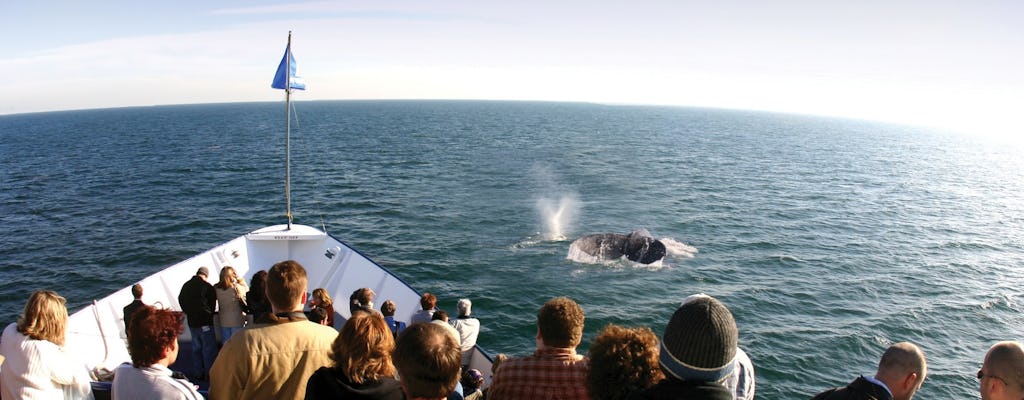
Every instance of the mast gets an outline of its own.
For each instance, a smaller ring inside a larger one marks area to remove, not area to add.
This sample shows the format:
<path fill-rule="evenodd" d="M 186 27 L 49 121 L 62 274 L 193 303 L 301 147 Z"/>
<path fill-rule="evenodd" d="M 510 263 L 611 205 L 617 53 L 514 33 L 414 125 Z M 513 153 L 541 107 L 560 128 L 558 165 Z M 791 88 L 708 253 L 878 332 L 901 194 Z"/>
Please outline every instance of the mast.
<path fill-rule="evenodd" d="M 291 53 L 290 49 L 292 32 L 289 30 L 285 64 L 287 69 L 285 78 L 286 110 L 286 139 L 285 148 L 286 152 L 285 165 L 286 178 L 285 185 L 287 228 L 289 231 L 292 226 L 293 216 L 291 211 L 290 196 L 290 104 L 291 82 Z"/>

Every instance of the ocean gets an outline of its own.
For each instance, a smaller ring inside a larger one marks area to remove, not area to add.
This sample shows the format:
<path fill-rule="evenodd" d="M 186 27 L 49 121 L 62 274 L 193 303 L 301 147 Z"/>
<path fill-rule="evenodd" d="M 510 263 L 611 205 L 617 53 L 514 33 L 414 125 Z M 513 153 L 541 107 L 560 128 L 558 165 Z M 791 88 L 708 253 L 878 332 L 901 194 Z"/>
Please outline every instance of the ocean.
<path fill-rule="evenodd" d="M 441 307 L 454 313 L 458 298 L 470 298 L 483 326 L 479 343 L 491 353 L 526 354 L 533 350 L 536 309 L 550 297 L 569 296 L 581 303 L 587 317 L 583 347 L 604 325 L 648 326 L 659 334 L 682 299 L 699 291 L 717 297 L 731 309 L 740 329 L 740 343 L 756 365 L 758 399 L 800 399 L 874 371 L 881 353 L 891 343 L 910 340 L 924 348 L 931 371 L 917 398 L 978 398 L 976 372 L 988 347 L 997 341 L 1022 338 L 1020 283 L 1024 272 L 1024 147 L 918 128 L 842 119 L 714 109 L 535 102 L 436 101 L 302 101 L 294 104 L 298 118 L 292 130 L 292 205 L 296 223 L 323 227 L 421 290 L 438 294 Z M 0 116 L 0 308 L 7 321 L 14 321 L 31 290 L 52 289 L 67 297 L 72 311 L 165 267 L 252 230 L 285 222 L 283 103 L 246 103 L 147 107 Z M 572 239 L 589 233 L 625 233 L 641 228 L 671 244 L 671 254 L 661 264 L 641 265 L 623 261 L 584 263 L 566 257 Z"/>

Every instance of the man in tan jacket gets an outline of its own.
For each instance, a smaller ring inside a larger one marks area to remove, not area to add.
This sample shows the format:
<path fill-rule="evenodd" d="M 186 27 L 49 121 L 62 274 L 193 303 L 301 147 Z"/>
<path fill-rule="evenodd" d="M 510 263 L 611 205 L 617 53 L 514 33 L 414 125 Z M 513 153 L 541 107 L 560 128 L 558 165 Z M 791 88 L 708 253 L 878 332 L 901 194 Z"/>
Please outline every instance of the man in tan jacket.
<path fill-rule="evenodd" d="M 299 263 L 290 260 L 275 264 L 268 272 L 266 283 L 266 293 L 272 308 L 271 323 L 259 324 L 236 333 L 223 347 L 210 373 L 210 396 L 219 400 L 232 399 L 304 399 L 307 380 L 319 367 L 330 365 L 331 344 L 339 333 L 332 328 L 310 322 L 303 313 L 307 283 L 306 271 Z"/>

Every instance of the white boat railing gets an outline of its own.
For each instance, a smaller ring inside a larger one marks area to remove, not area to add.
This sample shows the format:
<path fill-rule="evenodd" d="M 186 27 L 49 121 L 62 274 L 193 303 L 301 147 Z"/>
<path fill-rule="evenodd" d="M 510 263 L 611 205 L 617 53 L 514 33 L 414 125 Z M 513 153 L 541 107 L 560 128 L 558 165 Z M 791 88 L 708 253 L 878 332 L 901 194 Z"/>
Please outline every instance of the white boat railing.
<path fill-rule="evenodd" d="M 420 293 L 394 274 L 338 239 L 315 228 L 293 224 L 290 229 L 285 225 L 271 226 L 248 233 L 153 274 L 139 282 L 144 288 L 143 302 L 180 310 L 178 294 L 183 284 L 194 276 L 199 267 L 206 266 L 210 271 L 210 279 L 214 284 L 222 267 L 231 266 L 249 282 L 256 271 L 268 269 L 277 262 L 291 259 L 299 262 L 307 270 L 309 291 L 322 287 L 336 300 L 335 312 L 342 318 L 336 318 L 335 328 L 339 329 L 350 315 L 347 303 L 352 292 L 363 287 L 370 287 L 377 294 L 376 303 L 381 304 L 386 300 L 394 301 L 397 307 L 395 320 L 409 321 L 413 313 L 419 309 Z M 126 335 L 123 322 L 122 308 L 133 301 L 130 285 L 71 315 L 69 319 L 66 348 L 89 366 L 112 369 L 122 362 L 130 361 L 125 339 Z M 478 346 L 469 364 L 489 377 L 492 360 L 489 355 Z M 187 328 L 179 340 L 192 342 Z"/>

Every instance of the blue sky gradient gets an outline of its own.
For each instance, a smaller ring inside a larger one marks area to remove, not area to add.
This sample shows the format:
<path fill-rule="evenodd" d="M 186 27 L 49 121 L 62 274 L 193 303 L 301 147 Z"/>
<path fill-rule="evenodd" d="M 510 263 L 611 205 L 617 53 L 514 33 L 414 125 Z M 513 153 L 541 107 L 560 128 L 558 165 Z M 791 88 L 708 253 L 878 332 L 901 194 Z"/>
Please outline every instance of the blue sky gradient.
<path fill-rule="evenodd" d="M 297 99 L 485 99 L 540 100 L 720 107 L 841 116 L 942 127 L 974 133 L 1012 135 L 1024 133 L 1015 113 L 1024 99 L 1024 1 L 864 1 L 860 2 L 780 1 L 641 1 L 635 2 L 549 1 L 491 2 L 465 1 L 339 1 L 291 2 L 273 1 L 83 2 L 42 0 L 34 2 L 9 2 L 0 7 L 0 31 L 4 36 L 0 73 L 10 79 L 0 104 L 0 114 L 139 105 L 278 100 L 282 95 L 268 86 L 291 29 L 299 73 L 310 87 Z"/>

